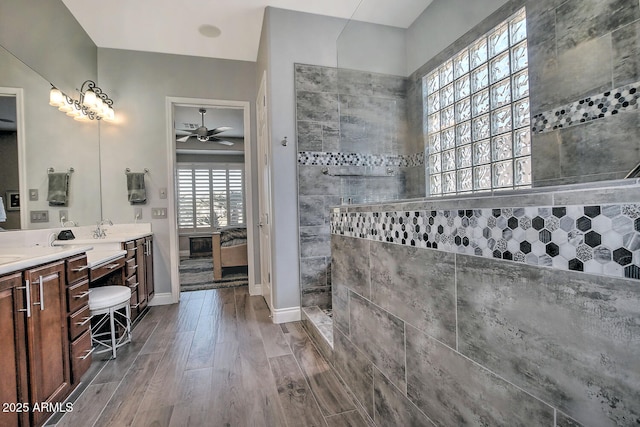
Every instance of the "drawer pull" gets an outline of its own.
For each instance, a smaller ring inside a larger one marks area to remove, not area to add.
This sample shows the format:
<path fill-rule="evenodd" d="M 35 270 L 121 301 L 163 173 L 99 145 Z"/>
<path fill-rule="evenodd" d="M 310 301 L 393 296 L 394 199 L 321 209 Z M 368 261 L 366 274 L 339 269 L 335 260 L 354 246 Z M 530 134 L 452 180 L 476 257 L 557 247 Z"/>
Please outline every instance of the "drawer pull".
<path fill-rule="evenodd" d="M 105 267 L 106 268 L 110 270 L 114 269 L 120 266 L 118 263 L 114 263 L 116 264 L 111 264 Z"/>
<path fill-rule="evenodd" d="M 78 359 L 83 360 L 87 359 L 90 355 L 94 352 L 95 348 L 91 348 L 90 350 L 87 350 L 85 355 L 77 357 Z"/>
<path fill-rule="evenodd" d="M 130 266 L 129 265 L 129 269 L 137 269 L 138 267 L 137 263 L 136 265 Z"/>
<path fill-rule="evenodd" d="M 85 270 L 89 268 L 89 266 L 87 265 L 84 266 L 76 268 L 73 268 L 72 271 L 75 272 L 80 272 Z"/>
<path fill-rule="evenodd" d="M 76 325 L 79 326 L 83 326 L 87 324 L 87 323 L 91 321 L 92 317 L 93 316 L 89 316 L 84 318 L 84 321 L 80 322 L 76 322 Z"/>
<path fill-rule="evenodd" d="M 91 290 L 88 290 L 76 295 L 74 295 L 74 298 L 79 299 L 83 298 L 90 294 Z"/>

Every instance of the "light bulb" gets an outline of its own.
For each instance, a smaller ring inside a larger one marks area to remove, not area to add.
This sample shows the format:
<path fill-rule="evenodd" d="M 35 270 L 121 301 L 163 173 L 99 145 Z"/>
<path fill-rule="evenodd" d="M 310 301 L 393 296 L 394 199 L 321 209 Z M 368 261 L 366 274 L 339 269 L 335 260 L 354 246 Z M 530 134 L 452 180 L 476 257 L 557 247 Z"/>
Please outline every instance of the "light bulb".
<path fill-rule="evenodd" d="M 65 100 L 63 95 L 61 91 L 54 87 L 51 88 L 50 93 L 49 105 L 57 107 L 59 107 L 64 104 Z"/>
<path fill-rule="evenodd" d="M 87 90 L 84 95 L 83 102 L 82 104 L 87 107 L 91 109 L 95 107 L 97 98 L 95 93 L 91 90 Z"/>

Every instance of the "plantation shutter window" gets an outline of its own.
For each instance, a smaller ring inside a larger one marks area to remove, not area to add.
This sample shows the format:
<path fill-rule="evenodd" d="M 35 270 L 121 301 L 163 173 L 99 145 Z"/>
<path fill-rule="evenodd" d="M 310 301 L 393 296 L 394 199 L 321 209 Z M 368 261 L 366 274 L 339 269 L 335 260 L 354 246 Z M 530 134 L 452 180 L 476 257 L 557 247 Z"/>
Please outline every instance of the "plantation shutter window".
<path fill-rule="evenodd" d="M 184 232 L 193 231 L 211 231 L 223 227 L 245 224 L 244 165 L 232 164 L 214 164 L 206 165 L 178 164 L 177 171 L 178 217 L 179 230 Z"/>

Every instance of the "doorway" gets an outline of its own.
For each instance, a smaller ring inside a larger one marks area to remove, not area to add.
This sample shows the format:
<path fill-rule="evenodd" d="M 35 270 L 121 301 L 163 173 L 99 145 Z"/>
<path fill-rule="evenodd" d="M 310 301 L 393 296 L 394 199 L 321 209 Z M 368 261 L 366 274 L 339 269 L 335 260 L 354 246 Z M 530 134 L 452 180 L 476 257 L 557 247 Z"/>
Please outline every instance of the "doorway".
<path fill-rule="evenodd" d="M 170 257 L 172 292 L 172 302 L 178 302 L 180 297 L 180 256 L 189 253 L 192 238 L 209 237 L 216 228 L 241 224 L 246 226 L 247 263 L 249 292 L 257 295 L 255 280 L 254 265 L 253 221 L 252 216 L 250 106 L 249 102 L 206 99 L 166 97 L 167 119 L 167 140 L 169 181 L 168 190 L 169 203 L 168 216 L 170 227 Z M 201 174 L 206 171 L 209 179 L 204 185 L 211 193 L 210 202 L 205 203 L 206 209 L 202 209 L 203 204 L 198 205 L 194 198 L 190 201 L 185 198 L 178 181 L 181 175 L 195 177 L 196 171 Z M 240 201 L 244 210 L 238 208 L 237 192 L 230 191 L 228 197 L 221 202 L 216 182 L 210 181 L 216 176 L 227 175 L 227 189 L 233 184 L 228 178 L 236 172 L 238 162 L 243 161 L 244 200 Z M 192 217 L 184 216 L 184 208 L 192 202 Z M 211 214 L 203 214 L 204 210 Z"/>
<path fill-rule="evenodd" d="M 0 209 L 0 230 L 18 230 L 27 225 L 25 218 L 27 210 L 25 205 L 26 199 L 26 185 L 25 148 L 23 113 L 23 92 L 21 88 L 0 88 L 0 197 L 2 205 Z"/>

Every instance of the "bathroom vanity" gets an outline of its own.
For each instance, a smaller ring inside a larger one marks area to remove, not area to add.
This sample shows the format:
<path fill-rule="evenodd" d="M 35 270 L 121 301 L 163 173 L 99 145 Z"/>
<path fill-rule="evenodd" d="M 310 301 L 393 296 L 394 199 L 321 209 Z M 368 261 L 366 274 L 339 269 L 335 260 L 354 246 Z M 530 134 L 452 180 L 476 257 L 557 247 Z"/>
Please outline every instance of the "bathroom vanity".
<path fill-rule="evenodd" d="M 152 238 L 150 226 L 146 224 L 127 229 L 114 226 L 115 230 L 102 239 L 89 239 L 82 227 L 73 228 L 77 239 L 49 243 L 60 230 L 23 231 L 3 233 L 0 237 L 0 347 L 0 371 L 3 375 L 0 384 L 0 400 L 3 406 L 0 416 L 0 425 L 23 426 L 40 426 L 55 412 L 64 410 L 64 400 L 80 383 L 92 360 L 91 323 L 89 296 L 92 287 L 114 284 L 128 286 L 132 289 L 131 306 L 132 320 L 142 314 L 153 294 L 153 281 Z"/>

